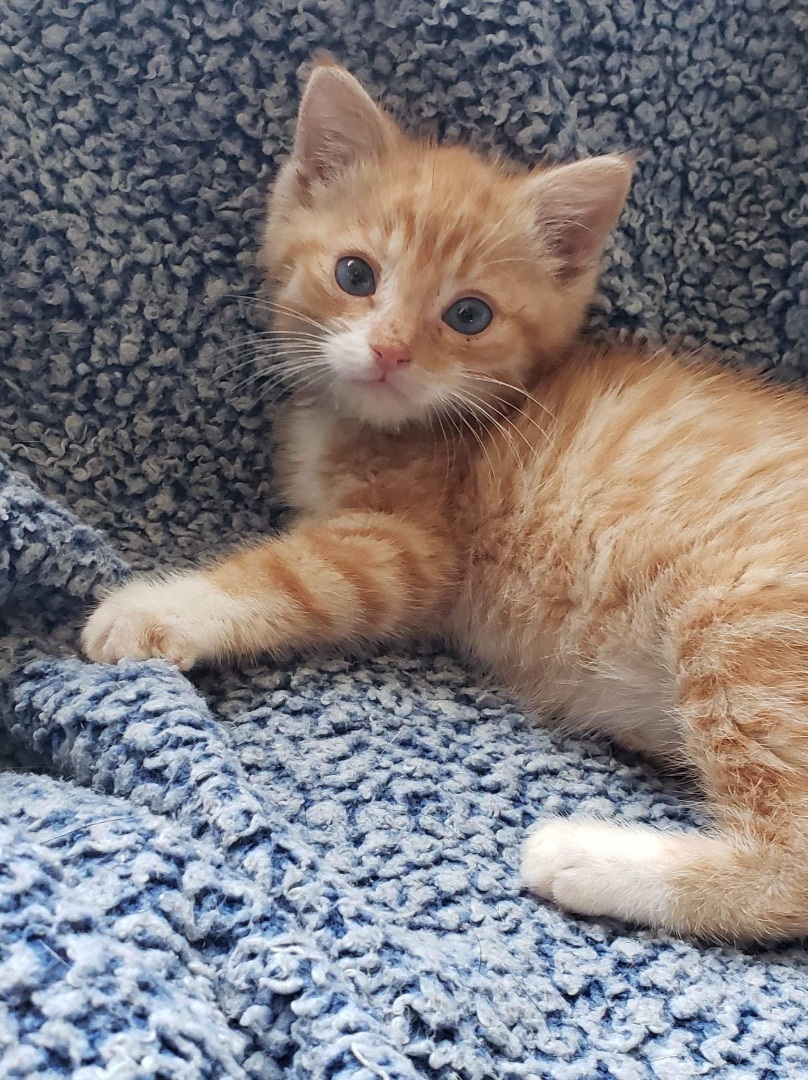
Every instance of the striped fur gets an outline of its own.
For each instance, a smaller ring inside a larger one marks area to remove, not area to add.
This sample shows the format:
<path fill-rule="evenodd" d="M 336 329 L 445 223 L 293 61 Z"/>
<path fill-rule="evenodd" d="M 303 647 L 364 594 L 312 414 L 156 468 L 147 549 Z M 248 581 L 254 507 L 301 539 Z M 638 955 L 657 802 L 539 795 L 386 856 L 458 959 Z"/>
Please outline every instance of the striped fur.
<path fill-rule="evenodd" d="M 546 822 L 526 843 L 523 874 L 533 891 L 586 915 L 611 916 L 707 937 L 766 940 L 808 932 L 808 429 L 805 397 L 699 361 L 618 349 L 594 352 L 576 344 L 575 334 L 594 287 L 597 260 L 625 192 L 630 167 L 620 157 L 524 175 L 461 150 L 424 146 L 405 138 L 340 67 L 317 68 L 304 97 L 296 147 L 273 192 L 264 254 L 286 374 L 307 384 L 277 428 L 279 479 L 298 520 L 286 534 L 194 573 L 132 583 L 103 602 L 85 627 L 84 649 L 95 660 L 161 655 L 181 665 L 409 637 L 440 636 L 506 681 L 540 713 L 562 715 L 571 729 L 600 731 L 657 759 L 698 773 L 715 818 L 710 835 L 669 833 L 586 820 Z M 487 299 L 495 314 L 489 330 L 465 339 L 440 320 L 446 303 L 466 293 Z M 376 293 L 359 298 L 341 292 L 334 278 L 335 259 L 347 254 L 364 256 L 379 276 Z M 373 380 L 372 344 L 394 340 L 408 361 L 386 381 Z"/>

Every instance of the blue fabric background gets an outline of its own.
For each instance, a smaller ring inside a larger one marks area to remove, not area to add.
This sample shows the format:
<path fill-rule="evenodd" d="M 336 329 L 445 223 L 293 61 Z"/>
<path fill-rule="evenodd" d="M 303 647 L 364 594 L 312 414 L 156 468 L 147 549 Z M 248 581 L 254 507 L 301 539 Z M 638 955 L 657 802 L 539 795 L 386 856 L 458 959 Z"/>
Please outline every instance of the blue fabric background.
<path fill-rule="evenodd" d="M 808 1073 L 806 953 L 794 945 L 767 952 L 698 947 L 618 925 L 574 919 L 523 894 L 516 878 L 520 843 L 532 823 L 550 812 L 595 813 L 668 826 L 698 819 L 690 794 L 608 747 L 550 735 L 447 657 L 423 652 L 182 676 L 162 663 L 93 667 L 76 658 L 76 630 L 92 594 L 134 567 L 181 561 L 278 524 L 267 438 L 273 406 L 251 394 L 230 348 L 254 328 L 255 257 L 265 189 L 290 142 L 301 68 L 316 47 L 328 47 L 412 127 L 495 147 L 526 161 L 634 148 L 638 177 L 610 253 L 593 327 L 702 342 L 791 380 L 805 373 L 808 321 L 805 8 L 797 0 L 568 2 L 273 0 L 0 1 L 0 447 L 14 468 L 0 467 L 0 729 L 7 768 L 0 776 L 0 1074 L 5 1078 L 438 1078 L 765 1078 Z"/>

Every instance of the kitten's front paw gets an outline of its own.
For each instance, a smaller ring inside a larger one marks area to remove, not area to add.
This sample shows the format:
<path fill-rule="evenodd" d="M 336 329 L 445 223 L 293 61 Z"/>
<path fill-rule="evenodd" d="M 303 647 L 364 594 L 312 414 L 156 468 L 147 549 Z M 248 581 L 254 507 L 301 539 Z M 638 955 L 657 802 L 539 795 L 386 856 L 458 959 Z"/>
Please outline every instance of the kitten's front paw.
<path fill-rule="evenodd" d="M 82 648 L 89 659 L 95 662 L 114 663 L 123 658 L 138 659 L 163 658 L 187 671 L 199 660 L 215 655 L 216 636 L 221 630 L 222 592 L 200 573 L 160 581 L 136 580 L 108 596 L 89 618 L 82 634 Z"/>
<path fill-rule="evenodd" d="M 670 917 L 672 902 L 669 874 L 677 843 L 674 838 L 644 827 L 626 827 L 606 822 L 562 819 L 558 818 L 538 827 L 526 842 L 523 853 L 522 876 L 525 883 L 534 893 L 572 911 L 589 916 L 606 916 L 663 926 Z"/>

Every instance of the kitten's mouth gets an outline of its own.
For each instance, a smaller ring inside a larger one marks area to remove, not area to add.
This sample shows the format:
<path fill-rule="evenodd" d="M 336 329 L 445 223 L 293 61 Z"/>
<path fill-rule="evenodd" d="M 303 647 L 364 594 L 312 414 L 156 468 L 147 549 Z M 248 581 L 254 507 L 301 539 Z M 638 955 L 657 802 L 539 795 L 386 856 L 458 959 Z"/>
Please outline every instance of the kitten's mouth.
<path fill-rule="evenodd" d="M 421 411 L 411 387 L 408 393 L 398 379 L 388 377 L 384 380 L 367 376 L 345 377 L 333 383 L 333 391 L 339 405 L 351 415 L 374 426 L 394 427 L 414 419 Z"/>
<path fill-rule="evenodd" d="M 352 385 L 361 389 L 367 392 L 373 392 L 381 394 L 392 394 L 403 399 L 408 400 L 407 396 L 400 387 L 395 384 L 388 374 L 382 374 L 369 377 L 361 378 L 353 378 L 349 380 Z"/>

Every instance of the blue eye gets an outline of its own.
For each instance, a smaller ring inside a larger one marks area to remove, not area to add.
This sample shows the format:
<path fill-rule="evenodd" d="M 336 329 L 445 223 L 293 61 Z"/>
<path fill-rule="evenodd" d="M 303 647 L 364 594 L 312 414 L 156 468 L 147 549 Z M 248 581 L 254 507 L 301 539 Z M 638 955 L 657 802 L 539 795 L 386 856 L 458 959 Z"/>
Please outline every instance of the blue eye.
<path fill-rule="evenodd" d="M 368 296 L 374 294 L 376 287 L 376 282 L 373 270 L 365 260 L 355 256 L 349 256 L 338 259 L 335 269 L 335 279 L 342 290 L 351 295 L 360 296 Z"/>
<path fill-rule="evenodd" d="M 493 313 L 489 305 L 477 297 L 463 297 L 454 302 L 442 315 L 442 321 L 459 333 L 466 335 L 473 335 L 478 334 L 485 330 L 492 321 Z"/>

